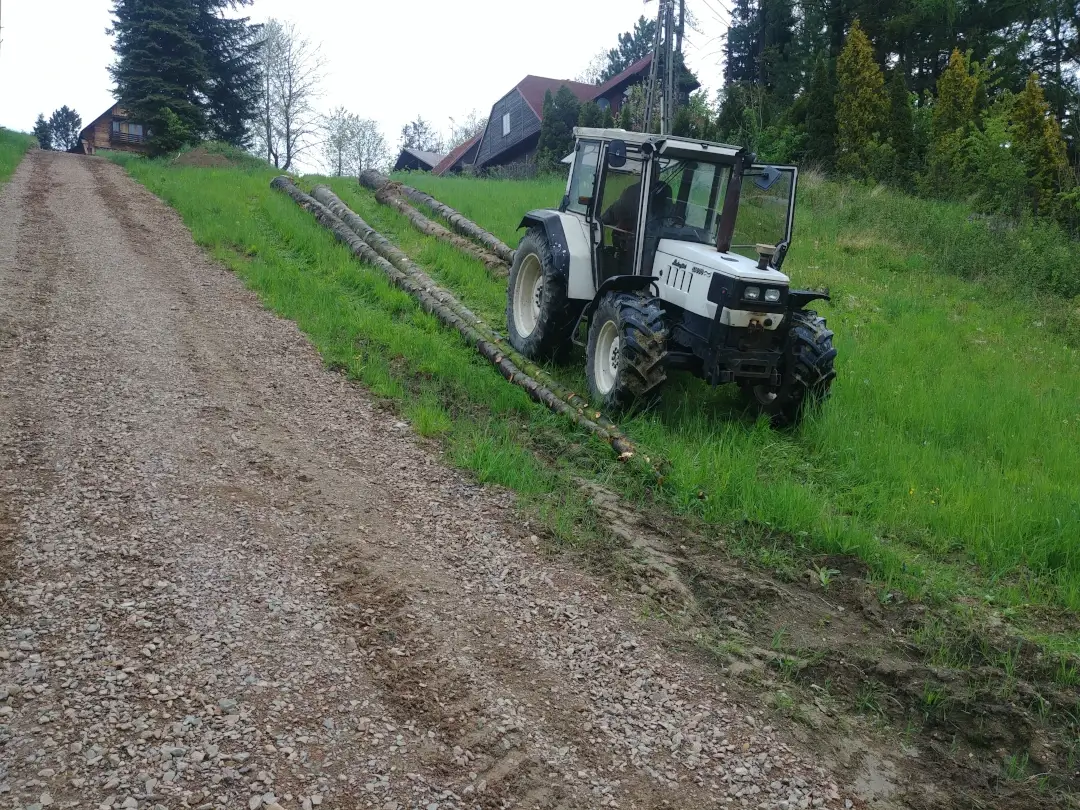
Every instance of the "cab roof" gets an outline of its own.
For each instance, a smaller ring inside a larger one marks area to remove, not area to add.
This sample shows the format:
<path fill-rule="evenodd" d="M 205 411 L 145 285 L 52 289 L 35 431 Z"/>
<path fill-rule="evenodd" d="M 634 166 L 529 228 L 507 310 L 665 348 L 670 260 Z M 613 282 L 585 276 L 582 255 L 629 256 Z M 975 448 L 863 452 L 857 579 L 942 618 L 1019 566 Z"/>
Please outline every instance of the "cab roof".
<path fill-rule="evenodd" d="M 633 132 L 621 129 L 575 127 L 574 132 L 576 138 L 606 141 L 621 140 L 628 144 L 641 145 L 649 143 L 661 154 L 675 154 L 686 157 L 708 155 L 732 159 L 745 152 L 742 147 L 687 138 L 654 134 Z"/>

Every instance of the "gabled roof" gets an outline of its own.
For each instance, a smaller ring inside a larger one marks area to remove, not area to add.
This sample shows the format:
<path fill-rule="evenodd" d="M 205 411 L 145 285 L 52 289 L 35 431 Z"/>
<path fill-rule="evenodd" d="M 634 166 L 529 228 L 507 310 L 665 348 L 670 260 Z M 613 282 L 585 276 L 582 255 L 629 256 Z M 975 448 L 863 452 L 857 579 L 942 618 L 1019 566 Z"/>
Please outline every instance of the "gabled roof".
<path fill-rule="evenodd" d="M 426 165 L 433 168 L 441 162 L 444 156 L 440 154 L 420 150 L 408 147 L 402 148 L 402 154 L 407 153 Z"/>
<path fill-rule="evenodd" d="M 621 85 L 637 77 L 651 66 L 653 57 L 649 54 L 629 66 L 621 72 L 595 88 L 595 92 L 591 98 L 598 98 L 606 95 L 613 90 L 619 89 Z"/>
<path fill-rule="evenodd" d="M 116 102 L 108 109 L 88 124 L 80 131 L 79 136 L 80 141 L 88 139 L 90 133 L 97 124 L 105 119 L 110 119 L 116 117 L 126 117 L 126 112 L 120 108 L 119 102 Z"/>
<path fill-rule="evenodd" d="M 471 148 L 479 142 L 483 134 L 483 130 L 456 147 L 433 168 L 432 173 L 438 176 L 441 176 L 451 171 Z"/>
<path fill-rule="evenodd" d="M 543 105 L 546 92 L 550 91 L 554 96 L 564 84 L 580 101 L 588 101 L 595 97 L 596 86 L 578 82 L 528 75 L 514 88 L 520 93 L 537 118 L 542 120 L 543 114 Z"/>

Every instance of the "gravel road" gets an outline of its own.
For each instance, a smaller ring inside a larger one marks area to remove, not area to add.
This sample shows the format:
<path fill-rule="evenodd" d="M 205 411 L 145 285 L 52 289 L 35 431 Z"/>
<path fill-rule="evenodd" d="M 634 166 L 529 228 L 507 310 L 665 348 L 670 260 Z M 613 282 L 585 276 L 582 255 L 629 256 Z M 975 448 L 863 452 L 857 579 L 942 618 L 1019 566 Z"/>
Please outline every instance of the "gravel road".
<path fill-rule="evenodd" d="M 470 483 L 360 389 L 327 370 L 295 325 L 268 313 L 238 279 L 203 256 L 174 212 L 104 160 L 33 151 L 0 197 L 0 808 L 559 808 L 852 807 L 849 792 L 757 708 L 740 705 L 724 691 L 724 675 L 642 619 L 634 601 L 537 552 L 536 539 L 506 493 Z"/>

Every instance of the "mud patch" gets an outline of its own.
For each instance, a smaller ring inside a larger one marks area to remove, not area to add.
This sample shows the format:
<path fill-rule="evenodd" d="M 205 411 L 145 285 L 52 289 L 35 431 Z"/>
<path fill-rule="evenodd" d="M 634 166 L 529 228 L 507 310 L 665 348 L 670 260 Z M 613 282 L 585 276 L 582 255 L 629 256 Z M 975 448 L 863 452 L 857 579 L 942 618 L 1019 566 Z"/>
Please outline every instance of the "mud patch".
<path fill-rule="evenodd" d="M 666 516 L 663 530 L 608 491 L 590 484 L 591 505 L 632 562 L 623 568 L 637 580 L 636 588 L 657 600 L 666 616 L 713 655 L 741 683 L 747 700 L 766 692 L 772 710 L 793 720 L 795 734 L 838 768 L 851 774 L 863 797 L 874 807 L 896 806 L 935 810 L 967 806 L 1005 810 L 1040 810 L 1075 805 L 1080 782 L 1080 694 L 1056 682 L 1067 665 L 1009 634 L 1007 627 L 962 627 L 952 613 L 909 602 L 867 580 L 867 566 L 853 556 L 829 555 L 800 560 L 804 573 L 787 581 L 726 556 L 723 537 L 708 536 L 709 528 Z"/>

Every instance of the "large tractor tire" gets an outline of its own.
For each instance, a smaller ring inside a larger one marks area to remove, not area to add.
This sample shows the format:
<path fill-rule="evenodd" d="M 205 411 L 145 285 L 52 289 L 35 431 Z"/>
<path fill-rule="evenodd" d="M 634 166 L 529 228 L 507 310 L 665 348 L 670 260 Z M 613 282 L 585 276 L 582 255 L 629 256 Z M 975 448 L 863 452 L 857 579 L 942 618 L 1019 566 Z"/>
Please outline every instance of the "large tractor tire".
<path fill-rule="evenodd" d="M 797 424 L 808 406 L 825 400 L 836 375 L 834 364 L 837 353 L 832 342 L 833 332 L 826 328 L 826 322 L 815 311 L 793 311 L 791 323 L 787 325 L 789 341 L 782 381 L 779 387 L 747 383 L 742 386 L 745 394 L 764 414 L 769 416 L 774 427 L 785 427 Z"/>
<path fill-rule="evenodd" d="M 529 359 L 538 360 L 550 359 L 565 353 L 571 345 L 571 333 L 582 308 L 569 299 L 567 289 L 568 279 L 554 268 L 547 238 L 543 228 L 534 227 L 529 229 L 519 243 L 509 275 L 506 311 L 508 334 L 511 345 Z"/>
<path fill-rule="evenodd" d="M 668 334 L 659 300 L 645 294 L 620 292 L 605 294 L 592 316 L 589 330 L 586 375 L 592 399 L 603 408 L 618 409 L 636 403 L 648 406 L 656 399 L 666 378 L 665 360 L 667 355 Z"/>

